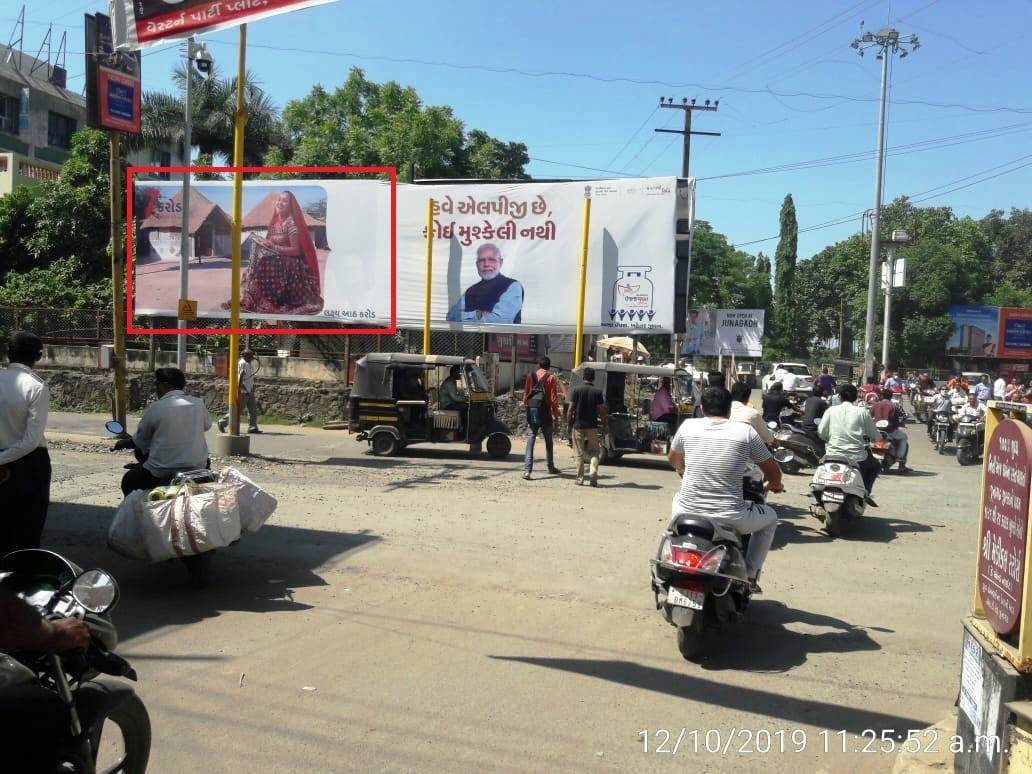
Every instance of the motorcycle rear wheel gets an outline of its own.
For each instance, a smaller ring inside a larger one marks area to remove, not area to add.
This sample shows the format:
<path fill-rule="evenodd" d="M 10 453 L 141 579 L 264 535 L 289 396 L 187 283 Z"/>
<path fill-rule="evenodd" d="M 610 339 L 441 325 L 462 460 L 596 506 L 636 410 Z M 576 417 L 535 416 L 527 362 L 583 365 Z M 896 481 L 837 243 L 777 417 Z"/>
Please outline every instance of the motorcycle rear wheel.
<path fill-rule="evenodd" d="M 122 739 L 123 753 L 120 770 L 126 774 L 145 774 L 147 768 L 151 746 L 151 723 L 145 705 L 139 697 L 133 694 L 115 706 L 105 719 L 118 726 Z M 93 741 L 94 746 L 93 751 L 95 761 L 102 737 L 102 733 L 98 733 Z M 105 769 L 110 768 L 110 764 L 104 760 Z"/>
<path fill-rule="evenodd" d="M 689 626 L 677 628 L 677 643 L 679 651 L 684 659 L 691 661 L 698 659 L 705 649 L 705 641 L 706 629 L 704 621 L 703 611 L 696 611 Z"/>
<path fill-rule="evenodd" d="M 842 516 L 840 507 L 829 508 L 825 507 L 825 511 L 824 528 L 828 535 L 832 537 L 837 537 L 841 534 Z"/>

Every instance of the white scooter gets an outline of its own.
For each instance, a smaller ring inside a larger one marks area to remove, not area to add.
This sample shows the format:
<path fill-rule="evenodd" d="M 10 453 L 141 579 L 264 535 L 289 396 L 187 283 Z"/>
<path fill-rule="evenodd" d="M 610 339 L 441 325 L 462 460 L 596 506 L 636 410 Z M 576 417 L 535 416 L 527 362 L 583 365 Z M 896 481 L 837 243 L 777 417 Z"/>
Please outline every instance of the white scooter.
<path fill-rule="evenodd" d="M 822 460 L 815 473 L 810 486 L 811 496 L 816 502 L 810 506 L 811 514 L 824 524 L 825 531 L 832 537 L 840 535 L 844 521 L 857 520 L 864 515 L 868 493 L 858 466 L 842 457 L 827 455 Z"/>

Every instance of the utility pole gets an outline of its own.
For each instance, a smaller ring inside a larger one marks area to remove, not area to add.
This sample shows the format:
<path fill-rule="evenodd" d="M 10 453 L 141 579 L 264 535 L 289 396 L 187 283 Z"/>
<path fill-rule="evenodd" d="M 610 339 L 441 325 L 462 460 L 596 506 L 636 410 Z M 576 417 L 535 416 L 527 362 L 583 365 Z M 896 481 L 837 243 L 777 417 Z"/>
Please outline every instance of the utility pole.
<path fill-rule="evenodd" d="M 696 99 L 682 98 L 682 104 L 675 104 L 672 97 L 665 98 L 660 97 L 660 108 L 669 109 L 681 109 L 684 113 L 684 130 L 676 130 L 657 128 L 654 132 L 680 134 L 683 138 L 682 163 L 681 177 L 687 179 L 690 175 L 690 161 L 691 135 L 720 136 L 720 132 L 692 131 L 692 115 L 694 111 L 701 111 L 714 112 L 718 110 L 719 100 L 711 101 L 707 98 L 702 105 L 696 104 Z M 675 332 L 671 338 L 671 345 L 673 360 L 676 365 L 680 355 L 678 341 L 678 336 Z M 690 282 L 691 258 L 691 249 L 692 241 L 690 235 L 689 242 L 688 273 L 685 295 L 687 299 Z"/>
<path fill-rule="evenodd" d="M 861 36 L 852 42 L 851 46 L 863 57 L 866 48 L 874 48 L 878 50 L 876 57 L 882 65 L 876 162 L 874 205 L 872 215 L 871 244 L 867 306 L 865 327 L 864 378 L 874 376 L 874 330 L 880 262 L 880 213 L 883 189 L 885 126 L 887 99 L 889 58 L 897 53 L 903 59 L 912 51 L 916 51 L 920 46 L 916 35 L 911 35 L 908 41 L 902 41 L 897 30 L 887 27 L 876 33 L 863 32 L 861 23 Z"/>
<path fill-rule="evenodd" d="M 682 170 L 681 177 L 689 178 L 691 135 L 721 136 L 720 132 L 692 131 L 692 112 L 697 111 L 717 111 L 719 104 L 719 100 L 713 101 L 706 99 L 702 105 L 697 105 L 694 98 L 690 100 L 683 98 L 681 104 L 675 104 L 672 97 L 666 98 L 666 102 L 661 96 L 660 101 L 660 107 L 667 109 L 680 109 L 684 111 L 684 130 L 677 130 L 657 128 L 653 131 L 660 133 L 682 134 L 683 138 Z"/>
<path fill-rule="evenodd" d="M 189 281 L 188 277 L 191 248 L 190 221 L 190 198 L 191 176 L 188 170 L 183 176 L 183 185 L 181 201 L 182 211 L 180 250 L 180 300 L 189 299 Z M 186 47 L 185 122 L 183 143 L 185 156 L 184 166 L 190 167 L 192 158 L 192 97 L 193 63 L 192 57 L 194 44 L 194 36 L 187 38 Z M 187 350 L 185 333 L 178 333 L 177 338 L 177 367 L 185 373 Z M 179 319 L 177 328 L 182 329 L 187 328 L 187 321 Z"/>

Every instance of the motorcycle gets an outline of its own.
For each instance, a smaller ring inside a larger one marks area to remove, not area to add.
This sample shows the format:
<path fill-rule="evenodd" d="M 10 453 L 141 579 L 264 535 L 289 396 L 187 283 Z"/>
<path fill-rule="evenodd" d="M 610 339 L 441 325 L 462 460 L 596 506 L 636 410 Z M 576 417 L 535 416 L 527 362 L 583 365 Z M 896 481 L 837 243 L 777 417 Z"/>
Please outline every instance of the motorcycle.
<path fill-rule="evenodd" d="M 875 423 L 880 433 L 880 438 L 874 440 L 871 446 L 872 455 L 880 462 L 882 472 L 888 472 L 898 460 L 898 455 L 896 442 L 889 438 L 888 431 L 889 424 L 888 420 L 880 420 Z"/>
<path fill-rule="evenodd" d="M 956 433 L 957 461 L 961 465 L 968 465 L 979 460 L 984 444 L 985 423 L 961 418 L 957 426 Z"/>
<path fill-rule="evenodd" d="M 821 461 L 810 484 L 810 495 L 816 502 L 810 506 L 811 514 L 824 524 L 825 531 L 832 537 L 840 535 L 845 521 L 857 520 L 864 515 L 868 493 L 858 466 L 842 457 L 826 456 Z"/>
<path fill-rule="evenodd" d="M 787 474 L 796 474 L 803 466 L 816 467 L 825 453 L 825 442 L 814 432 L 805 430 L 794 418 L 783 414 L 781 423 L 771 422 L 767 424 L 776 440 L 793 454 L 792 462 L 781 465 L 782 471 Z"/>
<path fill-rule="evenodd" d="M 206 588 L 211 580 L 211 567 L 214 550 L 202 553 L 184 557 L 180 560 L 186 570 L 192 585 L 197 588 Z M 213 483 L 218 479 L 210 469 L 210 460 L 208 461 L 209 468 L 182 472 L 164 477 L 159 483 L 160 486 L 178 485 L 189 482 L 196 483 Z M 111 420 L 104 424 L 107 431 L 120 439 L 129 438 L 124 426 L 119 421 Z M 137 462 L 124 465 L 126 470 L 143 465 L 148 455 L 134 446 L 133 452 Z M 112 446 L 112 452 L 117 449 Z"/>
<path fill-rule="evenodd" d="M 892 388 L 892 402 L 897 410 L 897 414 L 901 426 L 905 425 L 909 417 L 903 406 L 903 390 L 901 387 Z"/>
<path fill-rule="evenodd" d="M 931 406 L 936 400 L 936 393 L 933 391 L 924 391 L 918 393 L 912 401 L 915 413 L 915 416 L 920 423 L 927 424 L 930 418 Z"/>
<path fill-rule="evenodd" d="M 118 587 L 113 577 L 101 569 L 83 570 L 57 553 L 38 549 L 27 549 L 10 553 L 0 561 L 0 585 L 21 597 L 46 619 L 79 618 L 89 629 L 92 638 L 85 653 L 59 654 L 17 653 L 18 670 L 29 680 L 59 695 L 67 711 L 68 735 L 53 742 L 61 770 L 83 774 L 94 774 L 99 770 L 142 774 L 146 771 L 151 745 L 151 726 L 146 707 L 130 685 L 113 677 L 137 681 L 136 672 L 127 661 L 114 653 L 118 638 L 109 614 L 118 601 Z M 109 736 L 114 727 L 121 734 L 121 760 L 113 763 L 104 760 L 98 766 L 98 757 L 106 758 L 113 745 L 107 744 L 100 755 L 102 740 Z"/>
<path fill-rule="evenodd" d="M 948 412 L 943 411 L 936 414 L 934 420 L 934 445 L 939 454 L 944 454 L 947 443 L 952 439 L 953 432 L 952 429 L 952 419 Z"/>
<path fill-rule="evenodd" d="M 651 584 L 656 606 L 666 621 L 677 628 L 677 643 L 679 651 L 686 660 L 698 659 L 705 650 L 708 634 L 743 620 L 751 597 L 751 592 L 745 559 L 750 535 L 742 536 L 702 517 L 683 516 L 671 523 L 661 538 L 656 558 L 651 561 Z M 749 501 L 764 504 L 766 497 L 763 481 L 747 477 L 743 483 L 743 496 Z M 774 457 L 791 455 L 785 450 L 777 450 Z"/>

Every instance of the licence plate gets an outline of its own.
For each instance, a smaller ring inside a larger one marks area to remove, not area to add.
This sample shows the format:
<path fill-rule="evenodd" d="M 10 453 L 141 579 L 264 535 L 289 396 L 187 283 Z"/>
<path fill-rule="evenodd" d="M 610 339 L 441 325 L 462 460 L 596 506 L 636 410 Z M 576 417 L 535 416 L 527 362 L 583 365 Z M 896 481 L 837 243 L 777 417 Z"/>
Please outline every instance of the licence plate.
<path fill-rule="evenodd" d="M 705 592 L 686 591 L 682 591 L 674 587 L 670 587 L 667 594 L 667 601 L 670 604 L 697 610 L 702 610 L 704 604 Z"/>

